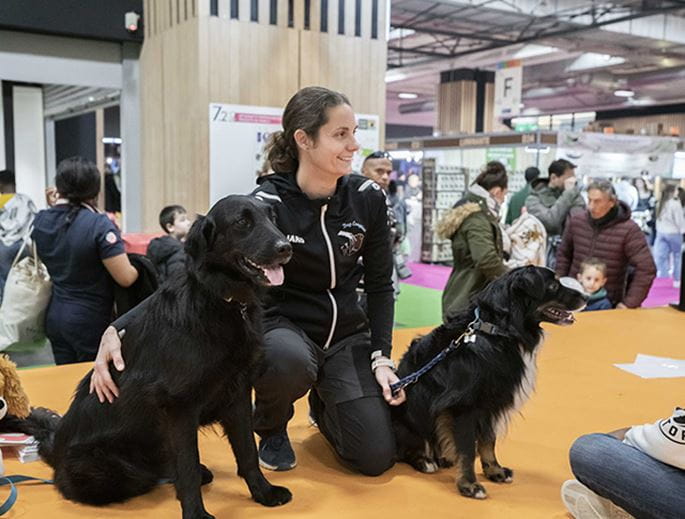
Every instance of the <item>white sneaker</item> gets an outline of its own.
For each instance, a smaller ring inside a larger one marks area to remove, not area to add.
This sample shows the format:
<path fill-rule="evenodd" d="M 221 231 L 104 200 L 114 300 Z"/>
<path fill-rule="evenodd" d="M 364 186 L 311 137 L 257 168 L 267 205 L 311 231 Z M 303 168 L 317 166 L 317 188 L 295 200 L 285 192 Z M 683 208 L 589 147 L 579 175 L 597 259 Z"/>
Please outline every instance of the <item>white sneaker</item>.
<path fill-rule="evenodd" d="M 595 493 L 577 480 L 566 480 L 561 487 L 561 497 L 564 504 L 571 515 L 576 519 L 633 519 L 633 516 L 607 499 L 603 498 Z"/>

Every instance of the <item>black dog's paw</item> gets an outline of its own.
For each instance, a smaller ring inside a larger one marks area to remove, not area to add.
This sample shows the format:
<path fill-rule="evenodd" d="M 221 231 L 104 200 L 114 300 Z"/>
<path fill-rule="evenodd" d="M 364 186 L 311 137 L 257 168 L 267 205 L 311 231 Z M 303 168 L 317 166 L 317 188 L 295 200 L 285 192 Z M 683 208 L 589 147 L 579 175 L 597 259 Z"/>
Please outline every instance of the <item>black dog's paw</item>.
<path fill-rule="evenodd" d="M 457 488 L 461 495 L 471 498 L 479 499 L 483 499 L 487 498 L 487 493 L 484 487 L 478 483 L 474 482 L 473 483 L 466 481 L 459 481 L 457 484 Z"/>
<path fill-rule="evenodd" d="M 421 457 L 410 461 L 411 466 L 420 472 L 425 473 L 434 473 L 438 471 L 438 464 L 434 460 L 429 458 Z"/>
<path fill-rule="evenodd" d="M 502 466 L 497 465 L 493 466 L 484 467 L 483 471 L 486 477 L 490 480 L 497 483 L 509 483 L 513 482 L 513 470 Z"/>
<path fill-rule="evenodd" d="M 437 463 L 439 468 L 450 468 L 454 466 L 454 462 L 446 458 L 442 457 L 438 458 Z"/>
<path fill-rule="evenodd" d="M 270 485 L 265 491 L 258 494 L 252 494 L 255 501 L 265 506 L 272 507 L 279 506 L 287 503 L 292 500 L 292 493 L 285 487 Z"/>
<path fill-rule="evenodd" d="M 212 472 L 203 464 L 200 464 L 201 476 L 201 485 L 205 485 L 210 483 L 212 482 L 214 477 Z"/>

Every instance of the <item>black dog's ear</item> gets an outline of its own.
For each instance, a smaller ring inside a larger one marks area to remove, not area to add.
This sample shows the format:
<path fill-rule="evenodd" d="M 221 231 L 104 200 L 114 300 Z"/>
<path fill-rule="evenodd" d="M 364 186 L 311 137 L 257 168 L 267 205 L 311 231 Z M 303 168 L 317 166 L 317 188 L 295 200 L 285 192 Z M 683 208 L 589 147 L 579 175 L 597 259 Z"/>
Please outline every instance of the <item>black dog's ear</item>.
<path fill-rule="evenodd" d="M 211 249 L 215 236 L 215 224 L 213 220 L 210 216 L 199 216 L 193 224 L 186 239 L 185 246 L 186 253 L 195 260 L 202 258 L 207 251 Z"/>
<path fill-rule="evenodd" d="M 516 274 L 517 274 L 512 286 L 514 290 L 524 294 L 535 300 L 541 300 L 544 298 L 546 286 L 546 282 L 544 277 L 537 267 L 529 266 L 520 269 Z"/>

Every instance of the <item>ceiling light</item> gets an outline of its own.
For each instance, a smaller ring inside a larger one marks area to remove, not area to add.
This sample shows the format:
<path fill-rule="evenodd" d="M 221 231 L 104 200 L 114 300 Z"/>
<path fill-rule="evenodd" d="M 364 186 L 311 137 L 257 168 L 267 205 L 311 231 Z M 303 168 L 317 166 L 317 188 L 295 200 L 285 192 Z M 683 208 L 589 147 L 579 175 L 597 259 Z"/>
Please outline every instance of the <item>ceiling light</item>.
<path fill-rule="evenodd" d="M 404 92 L 398 93 L 398 95 L 399 99 L 416 99 L 418 96 L 418 94 L 414 93 Z"/>
<path fill-rule="evenodd" d="M 559 49 L 556 47 L 541 45 L 533 44 L 525 45 L 515 53 L 513 57 L 517 59 L 523 59 L 535 57 L 557 52 Z"/>
<path fill-rule="evenodd" d="M 389 83 L 403 80 L 407 78 L 406 74 L 400 72 L 396 72 L 388 71 L 387 73 L 386 71 L 385 82 Z"/>
<path fill-rule="evenodd" d="M 407 37 L 415 33 L 416 31 L 412 29 L 398 29 L 392 28 L 388 34 L 388 42 L 395 39 L 399 39 Z"/>
<path fill-rule="evenodd" d="M 631 90 L 627 89 L 622 89 L 614 91 L 614 95 L 618 97 L 630 98 L 634 96 L 635 92 Z"/>

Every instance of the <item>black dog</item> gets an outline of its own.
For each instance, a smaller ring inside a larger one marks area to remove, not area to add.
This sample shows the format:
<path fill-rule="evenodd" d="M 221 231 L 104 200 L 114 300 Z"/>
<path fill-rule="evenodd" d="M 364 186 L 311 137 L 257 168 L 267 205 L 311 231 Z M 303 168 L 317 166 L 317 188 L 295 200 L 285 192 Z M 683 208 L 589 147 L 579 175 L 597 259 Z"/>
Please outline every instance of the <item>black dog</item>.
<path fill-rule="evenodd" d="M 145 309 L 127 329 L 121 345 L 127 368 L 122 372 L 110 371 L 121 392 L 113 404 L 100 404 L 95 394 L 89 394 L 90 373 L 80 382 L 72 405 L 61 420 L 46 410 L 37 410 L 28 420 L 28 429 L 38 437 L 41 457 L 54 468 L 56 486 L 67 499 L 98 505 L 122 501 L 149 491 L 162 479 L 172 477 L 185 519 L 214 517 L 204 510 L 200 486 L 212 480 L 211 472 L 199 462 L 197 435 L 198 427 L 220 422 L 237 459 L 238 474 L 245 479 L 254 500 L 266 506 L 282 505 L 292 498 L 287 488 L 270 485 L 260 470 L 252 428 L 251 377 L 258 362 L 262 338 L 259 294 L 262 286 L 283 283 L 283 265 L 293 254 L 289 243 L 271 220 L 268 207 L 252 197 L 229 196 L 216 203 L 206 217 L 200 217 L 193 225 L 186 241 L 187 270 L 168 280 L 149 300 Z"/>
<path fill-rule="evenodd" d="M 562 325 L 574 322 L 572 312 L 582 308 L 587 300 L 579 283 L 567 278 L 560 282 L 551 270 L 537 267 L 524 267 L 512 271 L 491 283 L 476 298 L 469 308 L 459 313 L 424 337 L 414 340 L 399 364 L 398 376 L 403 377 L 418 370 L 467 330 L 478 308 L 482 322 L 494 325 L 494 329 L 485 327 L 474 335 L 476 342 L 464 342 L 407 389 L 407 401 L 403 406 L 393 409 L 393 422 L 397 437 L 399 459 L 424 472 L 434 472 L 440 467 L 457 466 L 456 484 L 461 495 L 484 499 L 487 495 L 484 487 L 476 482 L 474 466 L 477 449 L 486 478 L 496 482 L 512 482 L 513 470 L 500 466 L 495 456 L 495 441 L 511 414 L 523 404 L 534 387 L 536 354 L 543 338 L 541 321 Z"/>

